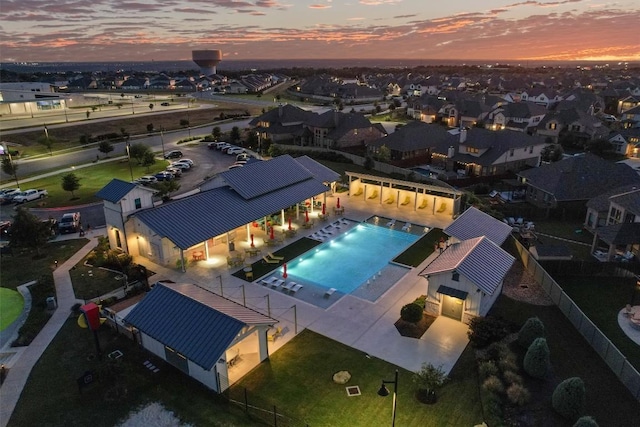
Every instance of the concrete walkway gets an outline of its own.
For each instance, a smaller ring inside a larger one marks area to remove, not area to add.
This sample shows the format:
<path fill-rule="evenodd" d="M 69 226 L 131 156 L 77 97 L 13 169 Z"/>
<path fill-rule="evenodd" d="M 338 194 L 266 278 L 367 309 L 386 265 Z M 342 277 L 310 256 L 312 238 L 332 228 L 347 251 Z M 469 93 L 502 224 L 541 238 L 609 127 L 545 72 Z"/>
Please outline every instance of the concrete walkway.
<path fill-rule="evenodd" d="M 7 425 L 24 387 L 34 366 L 57 333 L 69 317 L 72 306 L 77 302 L 84 303 L 80 300 L 76 300 L 73 290 L 69 270 L 75 265 L 97 245 L 97 236 L 102 233 L 98 231 L 92 231 L 93 235 L 84 247 L 56 269 L 53 273 L 56 290 L 58 307 L 45 326 L 28 347 L 24 348 L 14 356 L 15 359 L 10 367 L 7 377 L 0 388 L 0 427 L 4 427 Z"/>

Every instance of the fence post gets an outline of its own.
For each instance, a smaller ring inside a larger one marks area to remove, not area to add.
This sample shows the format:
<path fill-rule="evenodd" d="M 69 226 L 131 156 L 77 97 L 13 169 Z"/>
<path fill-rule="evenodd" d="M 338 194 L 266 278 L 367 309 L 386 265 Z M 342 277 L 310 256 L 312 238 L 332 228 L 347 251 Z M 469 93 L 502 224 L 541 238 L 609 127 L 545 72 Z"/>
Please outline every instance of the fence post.
<path fill-rule="evenodd" d="M 273 407 L 274 415 L 274 427 L 277 427 L 277 412 L 275 404 Z"/>

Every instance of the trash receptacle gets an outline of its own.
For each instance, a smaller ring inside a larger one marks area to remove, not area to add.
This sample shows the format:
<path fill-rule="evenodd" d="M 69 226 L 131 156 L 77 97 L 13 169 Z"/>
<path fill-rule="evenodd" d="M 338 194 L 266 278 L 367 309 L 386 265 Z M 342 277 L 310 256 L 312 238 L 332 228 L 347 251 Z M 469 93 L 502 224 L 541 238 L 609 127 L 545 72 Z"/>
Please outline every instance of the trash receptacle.
<path fill-rule="evenodd" d="M 57 308 L 57 303 L 55 297 L 51 297 L 53 296 L 46 298 L 47 309 L 49 310 L 53 310 Z"/>
<path fill-rule="evenodd" d="M 234 242 L 229 242 L 229 251 L 231 252 L 235 251 L 235 246 Z"/>

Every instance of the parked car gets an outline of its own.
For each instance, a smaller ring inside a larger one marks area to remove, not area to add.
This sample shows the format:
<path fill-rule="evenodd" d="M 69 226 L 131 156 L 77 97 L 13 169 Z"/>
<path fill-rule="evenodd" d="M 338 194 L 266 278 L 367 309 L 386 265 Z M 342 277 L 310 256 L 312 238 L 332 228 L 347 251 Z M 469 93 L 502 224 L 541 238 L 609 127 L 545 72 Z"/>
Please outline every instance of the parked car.
<path fill-rule="evenodd" d="M 183 171 L 183 172 L 190 169 L 192 167 L 187 163 L 173 162 L 172 164 L 171 162 L 170 168 L 177 168 Z"/>
<path fill-rule="evenodd" d="M 165 154 L 164 158 L 167 159 L 181 158 L 183 155 L 183 153 L 179 150 L 173 150 Z"/>
<path fill-rule="evenodd" d="M 252 157 L 254 157 L 249 154 L 245 152 L 241 153 L 236 156 L 236 161 L 245 160 L 245 161 Z"/>
<path fill-rule="evenodd" d="M 212 141 L 207 144 L 207 147 L 210 149 L 216 149 L 217 147 L 218 142 L 216 141 Z"/>
<path fill-rule="evenodd" d="M 239 147 L 230 147 L 232 148 L 228 148 L 226 152 L 229 155 L 237 155 L 243 153 L 245 153 L 245 151 L 243 148 Z"/>
<path fill-rule="evenodd" d="M 155 176 L 147 175 L 146 176 L 142 176 L 139 178 L 135 180 L 135 182 L 140 184 L 145 185 L 152 184 L 157 182 L 157 178 Z"/>
<path fill-rule="evenodd" d="M 229 171 L 230 170 L 237 168 L 240 168 L 244 166 L 243 164 L 239 164 L 235 163 L 228 167 Z"/>
<path fill-rule="evenodd" d="M 228 149 L 234 146 L 230 144 L 225 144 L 221 146 L 220 146 L 219 150 L 224 153 Z"/>
<path fill-rule="evenodd" d="M 191 167 L 194 167 L 195 165 L 195 163 L 190 159 L 183 158 L 183 159 L 178 160 L 172 163 L 176 163 L 187 164 Z"/>
<path fill-rule="evenodd" d="M 7 203 L 11 202 L 13 197 L 22 191 L 18 188 L 9 188 L 11 189 L 6 189 L 0 190 L 0 203 Z"/>
<path fill-rule="evenodd" d="M 9 232 L 11 225 L 11 221 L 0 221 L 0 240 L 8 240 L 9 236 Z"/>
<path fill-rule="evenodd" d="M 61 234 L 64 233 L 75 232 L 79 230 L 80 228 L 81 215 L 80 212 L 72 212 L 63 214 L 62 218 L 58 223 L 58 229 Z"/>
<path fill-rule="evenodd" d="M 179 178 L 182 174 L 182 169 L 178 168 L 168 167 L 164 170 L 167 172 L 171 173 L 175 178 Z"/>
<path fill-rule="evenodd" d="M 44 198 L 48 195 L 48 191 L 43 189 L 29 189 L 13 197 L 12 200 L 15 203 L 20 204 L 31 201 Z"/>
<path fill-rule="evenodd" d="M 158 182 L 159 181 L 169 181 L 173 179 L 174 179 L 174 175 L 171 173 L 167 171 L 162 171 L 154 175 Z"/>
<path fill-rule="evenodd" d="M 168 102 L 165 102 L 161 103 L 161 106 L 170 106 L 170 103 Z"/>
<path fill-rule="evenodd" d="M 233 164 L 245 165 L 247 162 L 247 160 L 238 160 Z"/>
<path fill-rule="evenodd" d="M 232 145 L 227 142 L 221 141 L 217 142 L 216 141 L 215 148 L 219 150 L 221 150 L 223 147 L 228 146 Z"/>

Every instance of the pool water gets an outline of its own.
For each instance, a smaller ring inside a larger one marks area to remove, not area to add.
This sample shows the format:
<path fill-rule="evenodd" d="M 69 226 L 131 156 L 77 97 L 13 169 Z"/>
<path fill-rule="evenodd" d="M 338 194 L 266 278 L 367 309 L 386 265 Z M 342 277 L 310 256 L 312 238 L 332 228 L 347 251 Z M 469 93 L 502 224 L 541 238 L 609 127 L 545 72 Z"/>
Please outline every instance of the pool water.
<path fill-rule="evenodd" d="M 287 263 L 288 273 L 293 278 L 299 278 L 304 281 L 326 288 L 335 288 L 342 293 L 350 293 L 369 280 L 375 280 L 376 275 L 389 264 L 392 259 L 420 238 L 420 236 L 395 229 L 368 224 L 361 223 L 339 236 L 318 246 L 297 259 Z"/>

